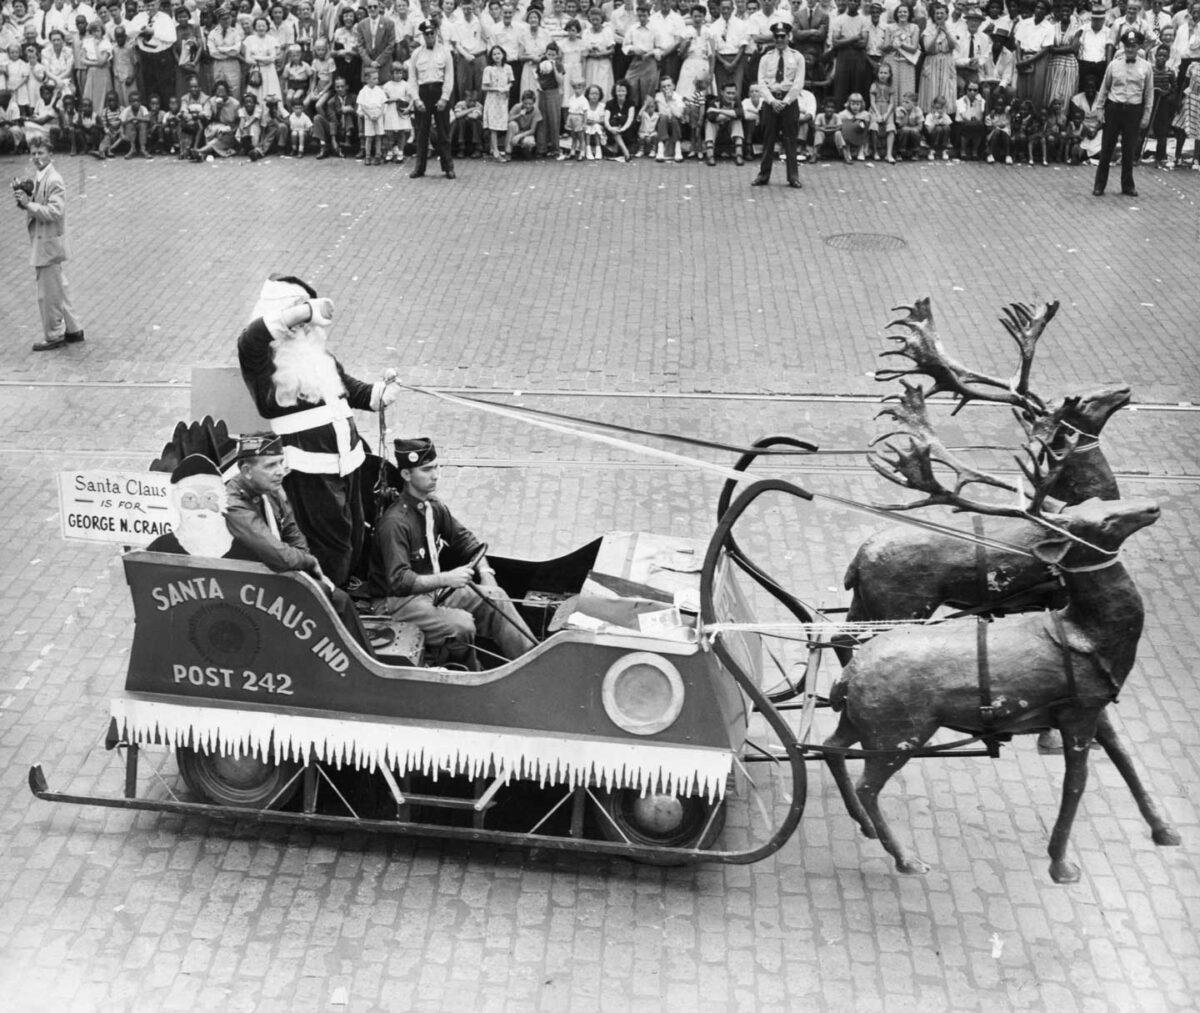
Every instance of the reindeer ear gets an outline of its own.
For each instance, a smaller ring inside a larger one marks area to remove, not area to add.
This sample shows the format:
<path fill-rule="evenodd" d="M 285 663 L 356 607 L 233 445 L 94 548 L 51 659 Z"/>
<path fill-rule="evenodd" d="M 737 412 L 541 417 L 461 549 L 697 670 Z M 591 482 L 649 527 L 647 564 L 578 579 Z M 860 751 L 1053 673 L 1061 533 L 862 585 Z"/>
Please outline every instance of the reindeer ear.
<path fill-rule="evenodd" d="M 1061 563 L 1071 548 L 1072 543 L 1069 539 L 1048 538 L 1034 544 L 1031 548 L 1033 555 L 1044 564 L 1053 566 Z"/>

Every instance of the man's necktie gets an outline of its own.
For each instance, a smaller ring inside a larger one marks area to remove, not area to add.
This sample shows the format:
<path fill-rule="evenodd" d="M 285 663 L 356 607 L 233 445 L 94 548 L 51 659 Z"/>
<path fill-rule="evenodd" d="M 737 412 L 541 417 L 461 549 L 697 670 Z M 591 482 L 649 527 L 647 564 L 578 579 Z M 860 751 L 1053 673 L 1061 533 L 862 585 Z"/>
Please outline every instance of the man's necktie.
<path fill-rule="evenodd" d="M 264 517 L 270 533 L 278 540 L 281 540 L 278 524 L 269 497 L 263 496 L 263 505 Z"/>
<path fill-rule="evenodd" d="M 425 517 L 425 533 L 428 551 L 433 574 L 440 573 L 440 564 L 436 544 L 436 537 L 434 525 L 434 512 L 427 501 L 423 506 Z"/>
<path fill-rule="evenodd" d="M 785 62 L 782 53 L 777 53 L 777 66 L 775 76 L 776 83 L 782 83 L 784 80 L 784 64 Z"/>
<path fill-rule="evenodd" d="M 975 34 L 970 32 L 969 39 L 969 59 L 974 59 L 975 53 Z"/>

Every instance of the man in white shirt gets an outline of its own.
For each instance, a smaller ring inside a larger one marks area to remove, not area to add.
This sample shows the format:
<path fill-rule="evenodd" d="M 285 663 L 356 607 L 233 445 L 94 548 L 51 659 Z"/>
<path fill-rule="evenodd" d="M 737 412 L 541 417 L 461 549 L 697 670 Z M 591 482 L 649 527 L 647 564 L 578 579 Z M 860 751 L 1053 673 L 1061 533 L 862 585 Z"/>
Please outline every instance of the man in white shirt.
<path fill-rule="evenodd" d="M 1079 77 L 1080 83 L 1090 76 L 1099 84 L 1108 63 L 1108 49 L 1111 32 L 1105 23 L 1106 11 L 1102 3 L 1092 5 L 1089 22 L 1082 28 L 1080 35 L 1080 47 L 1077 55 L 1079 66 Z"/>
<path fill-rule="evenodd" d="M 956 128 L 958 133 L 960 159 L 978 159 L 986 137 L 985 114 L 985 103 L 980 91 L 980 85 L 978 81 L 967 83 L 964 93 L 956 102 Z"/>
<path fill-rule="evenodd" d="M 461 16 L 458 20 L 444 25 L 443 30 L 454 55 L 456 88 L 459 95 L 464 95 L 468 91 L 480 92 L 483 70 L 486 63 L 487 44 L 481 20 L 476 16 L 474 0 L 462 0 L 460 7 Z"/>
<path fill-rule="evenodd" d="M 734 16 L 733 0 L 720 0 L 720 15 L 707 29 L 715 50 L 714 71 L 714 86 L 719 92 L 727 83 L 734 83 L 740 96 L 745 92 L 743 87 L 749 50 L 753 43 L 745 23 Z"/>
<path fill-rule="evenodd" d="M 672 42 L 649 24 L 650 10 L 648 0 L 639 0 L 637 8 L 637 23 L 627 31 L 622 48 L 630 59 L 625 75 L 629 85 L 630 98 L 638 108 L 648 95 L 653 95 L 657 92 L 660 73 L 659 60 Z"/>
<path fill-rule="evenodd" d="M 663 52 L 659 62 L 660 76 L 669 77 L 673 82 L 678 83 L 681 64 L 678 48 L 685 29 L 684 19 L 674 8 L 671 0 L 659 0 L 659 8 L 652 12 L 647 24 L 658 33 L 663 44 Z"/>
<path fill-rule="evenodd" d="M 174 47 L 177 40 L 175 21 L 171 14 L 171 0 L 158 0 L 156 12 L 149 13 L 145 22 L 138 26 L 141 15 L 131 21 L 130 30 L 136 32 L 139 55 L 141 82 L 140 95 L 148 101 L 151 96 L 158 95 L 162 108 L 166 108 L 170 98 L 175 97 L 177 61 Z"/>

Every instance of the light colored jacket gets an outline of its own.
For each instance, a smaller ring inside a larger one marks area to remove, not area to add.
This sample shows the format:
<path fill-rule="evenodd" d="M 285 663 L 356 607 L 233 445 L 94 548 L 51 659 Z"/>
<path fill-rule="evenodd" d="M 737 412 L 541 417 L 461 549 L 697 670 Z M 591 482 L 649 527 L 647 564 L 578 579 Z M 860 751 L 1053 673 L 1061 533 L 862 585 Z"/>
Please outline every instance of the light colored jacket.
<path fill-rule="evenodd" d="M 66 228 L 65 201 L 65 186 L 61 176 L 51 164 L 36 180 L 32 200 L 26 207 L 28 229 L 31 240 L 30 265 L 36 268 L 64 262 L 69 256 Z"/>

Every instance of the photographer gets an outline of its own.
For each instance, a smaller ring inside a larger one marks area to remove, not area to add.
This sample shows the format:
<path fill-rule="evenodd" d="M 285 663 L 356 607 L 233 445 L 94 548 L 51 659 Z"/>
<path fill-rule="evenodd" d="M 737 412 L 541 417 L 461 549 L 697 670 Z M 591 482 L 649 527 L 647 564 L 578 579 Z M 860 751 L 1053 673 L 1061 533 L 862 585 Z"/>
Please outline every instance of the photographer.
<path fill-rule="evenodd" d="M 68 258 L 65 207 L 65 187 L 61 176 L 52 165 L 48 139 L 39 137 L 29 140 L 30 157 L 38 171 L 33 180 L 13 180 L 13 190 L 17 206 L 25 212 L 31 243 L 30 262 L 35 271 L 38 299 L 45 338 L 32 346 L 34 351 L 46 351 L 85 340 L 82 324 L 76 319 L 71 308 L 68 284 L 63 265 Z"/>

